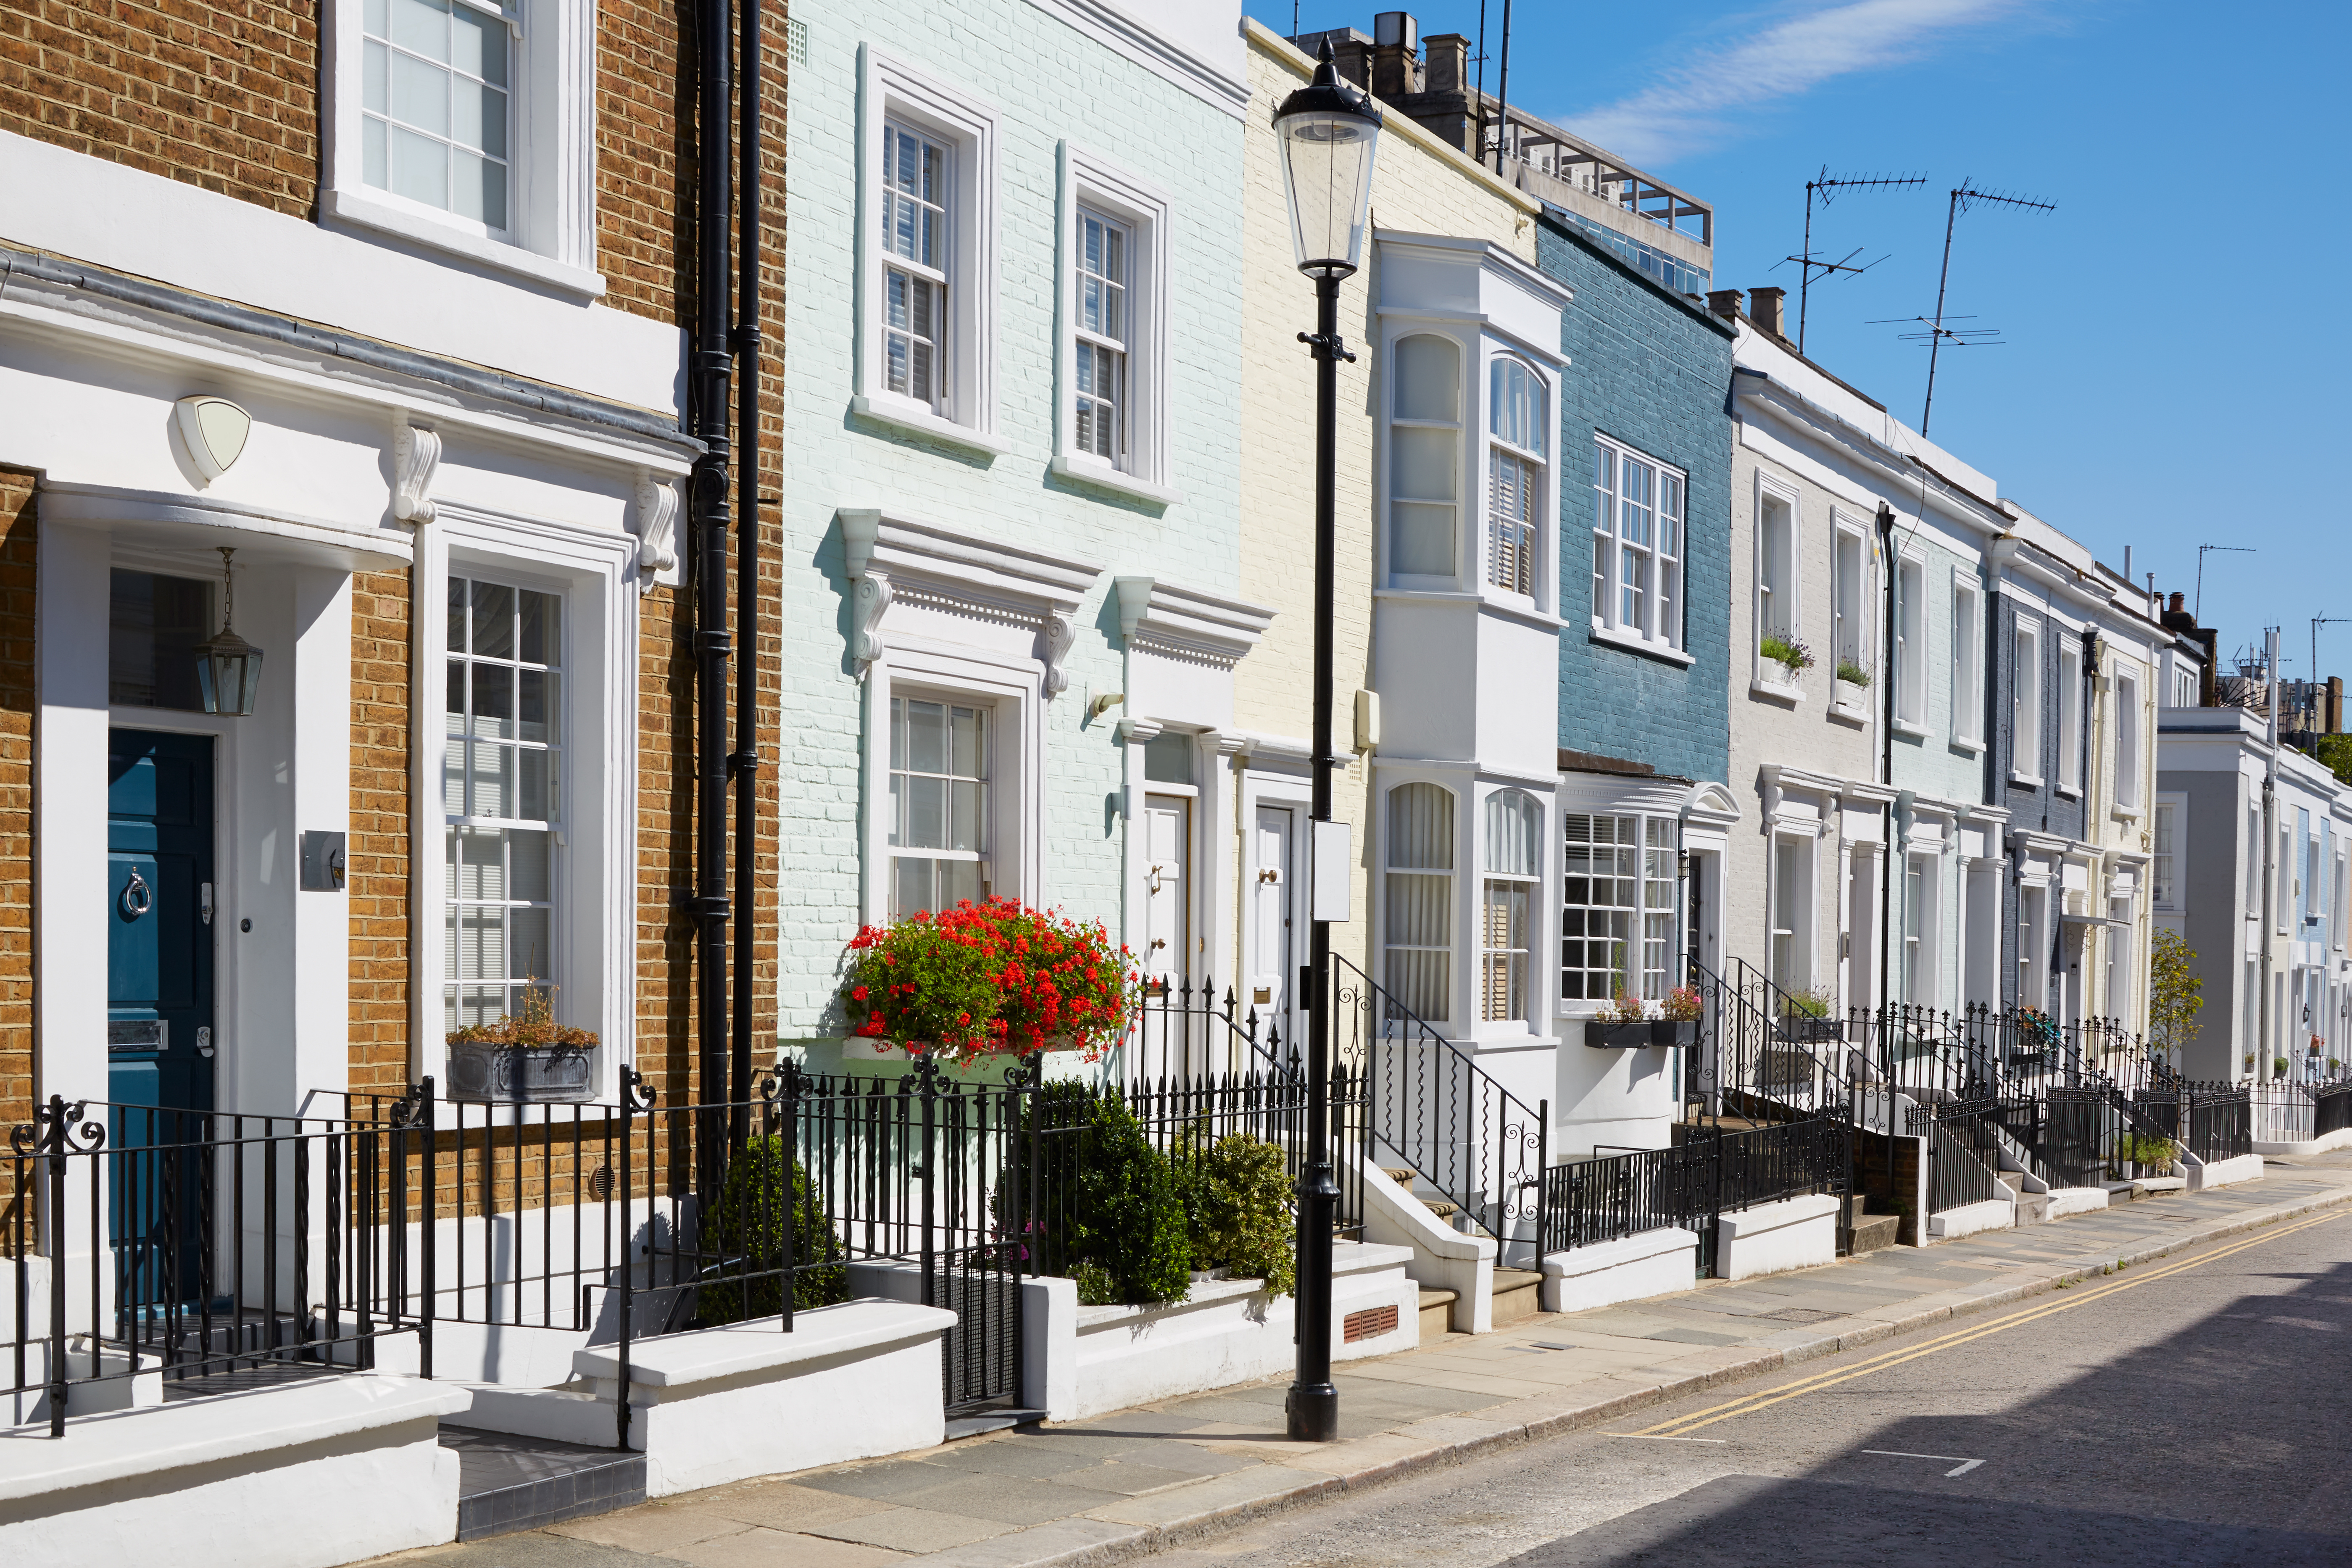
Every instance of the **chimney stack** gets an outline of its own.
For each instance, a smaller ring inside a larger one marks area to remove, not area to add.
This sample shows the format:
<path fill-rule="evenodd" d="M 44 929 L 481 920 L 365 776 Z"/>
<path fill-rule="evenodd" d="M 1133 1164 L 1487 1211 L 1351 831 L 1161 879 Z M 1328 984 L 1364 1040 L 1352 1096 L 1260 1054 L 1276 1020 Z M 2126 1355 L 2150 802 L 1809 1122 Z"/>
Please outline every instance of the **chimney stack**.
<path fill-rule="evenodd" d="M 1707 292 L 1706 299 L 1709 310 L 1724 320 L 1736 321 L 1740 315 L 1743 297 L 1742 290 L 1725 289 Z"/>
<path fill-rule="evenodd" d="M 1468 61 L 1471 41 L 1466 36 L 1451 33 L 1428 37 L 1423 43 L 1424 78 L 1425 90 L 1433 93 L 1465 93 L 1470 89 Z"/>
<path fill-rule="evenodd" d="M 2332 677 L 2327 678 L 2322 721 L 2323 732 L 2330 734 L 2344 733 L 2344 684 L 2342 677 Z"/>
<path fill-rule="evenodd" d="M 1777 338 L 1786 339 L 1783 328 L 1783 304 L 1785 289 L 1775 287 L 1762 287 L 1749 289 L 1749 320 L 1760 330 Z"/>
<path fill-rule="evenodd" d="M 1389 101 L 1423 91 L 1417 21 L 1408 12 L 1381 12 L 1375 16 L 1371 90 L 1376 98 Z"/>

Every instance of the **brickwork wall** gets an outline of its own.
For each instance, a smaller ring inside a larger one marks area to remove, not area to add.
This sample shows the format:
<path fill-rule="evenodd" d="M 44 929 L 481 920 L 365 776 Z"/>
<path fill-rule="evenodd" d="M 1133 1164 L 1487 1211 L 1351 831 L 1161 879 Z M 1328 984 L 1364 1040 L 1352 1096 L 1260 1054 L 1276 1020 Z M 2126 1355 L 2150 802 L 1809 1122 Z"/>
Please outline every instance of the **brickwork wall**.
<path fill-rule="evenodd" d="M 412 895 L 435 896 L 434 846 L 421 846 L 423 889 L 412 884 L 409 773 L 410 585 L 406 568 L 354 574 L 352 597 L 352 795 L 346 858 L 350 928 L 349 1080 L 352 1091 L 396 1091 L 407 1082 L 410 1031 L 407 966 Z"/>
<path fill-rule="evenodd" d="M 34 638 L 37 532 L 33 474 L 0 468 L 0 1131 L 28 1121 L 34 1100 L 33 844 L 33 726 L 36 702 Z M 14 1227 L 12 1173 L 0 1168 L 0 1226 Z"/>
<path fill-rule="evenodd" d="M 1728 766 L 1729 476 L 1731 422 L 1726 407 L 1732 368 L 1730 329 L 1645 279 L 1576 231 L 1545 218 L 1538 221 L 1538 264 L 1577 293 L 1563 322 L 1563 348 L 1574 367 L 1562 382 L 1560 604 L 1572 624 L 1561 637 L 1560 745 L 1651 764 L 1660 773 L 1702 780 L 1723 780 Z M 1594 538 L 1590 519 L 1596 431 L 1686 471 L 1685 649 L 1696 660 L 1687 668 L 1593 640 L 1581 629 L 1588 624 Z"/>

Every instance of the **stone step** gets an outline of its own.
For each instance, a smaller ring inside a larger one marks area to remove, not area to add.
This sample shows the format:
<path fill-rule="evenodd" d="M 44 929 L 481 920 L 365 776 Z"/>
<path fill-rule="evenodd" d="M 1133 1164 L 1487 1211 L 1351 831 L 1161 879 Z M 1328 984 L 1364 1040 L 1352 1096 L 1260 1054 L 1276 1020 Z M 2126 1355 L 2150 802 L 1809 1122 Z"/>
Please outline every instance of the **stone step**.
<path fill-rule="evenodd" d="M 646 1500 L 645 1456 L 541 1438 L 504 1434 L 445 1425 L 439 1428 L 439 1446 L 457 1454 L 460 1469 L 457 1540 L 466 1542 L 535 1529 L 564 1521 L 634 1506 Z"/>
<path fill-rule="evenodd" d="M 1538 1271 L 1497 1268 L 1493 1270 L 1491 1292 L 1493 1327 L 1499 1328 L 1533 1318 L 1539 1312 L 1542 1275 Z"/>
<path fill-rule="evenodd" d="M 1403 1185 L 1410 1187 L 1412 1184 L 1416 1173 L 1409 1167 L 1397 1167 L 1382 1166 L 1382 1170 L 1393 1180 Z"/>
<path fill-rule="evenodd" d="M 1855 1256 L 1893 1247 L 1896 1242 L 1901 1222 L 1898 1214 L 1858 1214 L 1853 1226 L 1851 1251 Z"/>
<path fill-rule="evenodd" d="M 1458 1298 L 1458 1292 L 1453 1289 L 1423 1288 L 1418 1292 L 1419 1304 L 1420 1333 L 1423 1342 L 1428 1342 L 1443 1337 L 1449 1330 L 1452 1307 Z"/>
<path fill-rule="evenodd" d="M 1454 1215 L 1459 1212 L 1458 1205 L 1449 1199 L 1436 1197 L 1422 1196 L 1420 1200 L 1430 1212 L 1441 1219 L 1450 1222 Z"/>

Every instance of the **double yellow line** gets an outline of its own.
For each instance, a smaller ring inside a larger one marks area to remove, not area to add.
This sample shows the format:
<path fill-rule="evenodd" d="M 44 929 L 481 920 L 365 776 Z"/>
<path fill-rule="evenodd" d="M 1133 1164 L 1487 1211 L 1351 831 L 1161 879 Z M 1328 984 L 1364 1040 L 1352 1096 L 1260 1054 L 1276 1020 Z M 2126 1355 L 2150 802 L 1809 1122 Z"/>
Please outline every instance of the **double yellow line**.
<path fill-rule="evenodd" d="M 1663 1422 L 1632 1436 L 1656 1437 L 1683 1436 L 1708 1426 L 1882 1371 L 1943 1351 L 2102 1300 L 2114 1294 L 2166 1279 L 2264 1244 L 2346 1216 L 2341 1208 L 2262 1232 L 2256 1236 L 2084 1292 L 2045 1302 L 1856 1363 L 1799 1380 Z"/>

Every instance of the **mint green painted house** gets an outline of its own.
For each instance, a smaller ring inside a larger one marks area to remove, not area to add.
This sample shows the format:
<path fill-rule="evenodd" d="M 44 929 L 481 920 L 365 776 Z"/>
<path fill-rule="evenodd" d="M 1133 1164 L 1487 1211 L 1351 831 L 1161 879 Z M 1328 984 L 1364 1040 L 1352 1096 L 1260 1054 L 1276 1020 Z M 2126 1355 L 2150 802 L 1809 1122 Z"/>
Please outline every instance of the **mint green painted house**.
<path fill-rule="evenodd" d="M 1237 4 L 1163 7 L 1150 23 L 1060 0 L 820 0 L 793 6 L 783 365 L 782 712 L 779 1030 L 787 1044 L 838 1036 L 833 1000 L 842 947 L 859 925 L 993 892 L 1099 920 L 1162 968 L 1213 951 L 1234 855 L 1217 853 L 1219 736 L 1232 728 L 1232 674 L 1270 617 L 1237 599 L 1244 65 Z"/>

